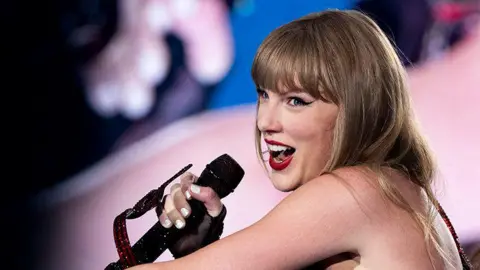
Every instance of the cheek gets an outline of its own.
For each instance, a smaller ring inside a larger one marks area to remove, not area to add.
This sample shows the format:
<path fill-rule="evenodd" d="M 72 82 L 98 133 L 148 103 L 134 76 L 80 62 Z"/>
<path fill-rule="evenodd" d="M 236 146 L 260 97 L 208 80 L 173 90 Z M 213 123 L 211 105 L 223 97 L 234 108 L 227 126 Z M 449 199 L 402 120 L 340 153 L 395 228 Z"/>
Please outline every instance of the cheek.
<path fill-rule="evenodd" d="M 319 140 L 319 138 L 323 132 L 316 127 L 312 124 L 305 124 L 297 123 L 296 125 L 292 125 L 290 129 L 289 133 L 296 141 L 296 143 L 305 143 Z"/>
<path fill-rule="evenodd" d="M 289 134 L 303 154 L 304 155 L 310 157 L 312 161 L 318 163 L 318 162 L 322 163 L 329 157 L 331 148 L 335 122 L 333 121 L 326 121 L 326 119 L 318 117 L 313 118 L 308 120 L 305 116 L 300 123 L 300 121 L 296 121 L 296 123 L 290 126 Z"/>
<path fill-rule="evenodd" d="M 309 142 L 313 142 L 318 143 L 323 140 L 330 138 L 333 133 L 333 127 L 332 122 L 322 118 L 318 117 L 297 117 L 288 125 L 284 125 L 284 127 L 289 127 L 288 132 L 292 137 L 293 139 L 297 140 L 297 143 Z"/>

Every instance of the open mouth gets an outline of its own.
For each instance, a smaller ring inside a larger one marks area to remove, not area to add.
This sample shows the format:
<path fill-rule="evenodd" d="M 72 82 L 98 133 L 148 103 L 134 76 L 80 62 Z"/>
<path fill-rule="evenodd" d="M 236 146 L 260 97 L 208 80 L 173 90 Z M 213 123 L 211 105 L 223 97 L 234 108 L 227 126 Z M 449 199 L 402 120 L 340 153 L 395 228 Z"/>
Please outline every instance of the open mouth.
<path fill-rule="evenodd" d="M 272 169 L 276 171 L 280 171 L 286 169 L 291 163 L 293 159 L 293 155 L 296 150 L 295 148 L 280 142 L 267 139 L 265 139 L 270 155 L 269 160 L 269 164 Z"/>
<path fill-rule="evenodd" d="M 293 155 L 296 149 L 292 147 L 276 145 L 268 145 L 269 151 L 272 158 L 275 162 L 280 163 L 281 163 L 287 159 L 292 155 Z"/>

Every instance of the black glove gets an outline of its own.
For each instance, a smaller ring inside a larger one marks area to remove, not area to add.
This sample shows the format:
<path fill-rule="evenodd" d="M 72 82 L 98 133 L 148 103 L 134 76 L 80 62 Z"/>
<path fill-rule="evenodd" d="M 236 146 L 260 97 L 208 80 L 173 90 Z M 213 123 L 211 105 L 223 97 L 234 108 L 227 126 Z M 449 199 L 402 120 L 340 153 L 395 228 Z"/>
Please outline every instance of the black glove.
<path fill-rule="evenodd" d="M 219 215 L 215 217 L 211 217 L 209 214 L 205 214 L 202 221 L 198 227 L 190 228 L 184 228 L 188 230 L 185 232 L 185 236 L 180 239 L 171 247 L 169 249 L 174 258 L 179 258 L 190 254 L 201 248 L 206 246 L 220 239 L 224 226 L 224 221 L 227 211 L 224 205 L 223 208 Z"/>

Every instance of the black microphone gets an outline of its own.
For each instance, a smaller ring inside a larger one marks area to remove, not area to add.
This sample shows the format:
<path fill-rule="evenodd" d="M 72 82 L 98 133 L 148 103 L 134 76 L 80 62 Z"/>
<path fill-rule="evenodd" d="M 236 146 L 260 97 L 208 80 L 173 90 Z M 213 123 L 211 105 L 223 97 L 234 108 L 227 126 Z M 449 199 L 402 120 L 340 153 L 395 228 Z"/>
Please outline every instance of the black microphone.
<path fill-rule="evenodd" d="M 193 228 L 198 227 L 207 212 L 203 203 L 196 200 L 190 200 L 191 214 L 186 221 L 186 225 L 183 229 L 169 228 L 165 228 L 157 221 L 131 248 L 132 254 L 137 264 L 141 264 L 154 262 L 163 252 L 174 244 L 183 236 L 183 232 Z M 211 188 L 217 193 L 220 198 L 223 198 L 234 191 L 244 176 L 244 171 L 240 165 L 232 158 L 228 154 L 223 154 L 208 164 L 199 177 L 196 182 L 197 185 Z M 120 260 L 116 262 L 109 264 L 106 269 L 124 269 Z"/>

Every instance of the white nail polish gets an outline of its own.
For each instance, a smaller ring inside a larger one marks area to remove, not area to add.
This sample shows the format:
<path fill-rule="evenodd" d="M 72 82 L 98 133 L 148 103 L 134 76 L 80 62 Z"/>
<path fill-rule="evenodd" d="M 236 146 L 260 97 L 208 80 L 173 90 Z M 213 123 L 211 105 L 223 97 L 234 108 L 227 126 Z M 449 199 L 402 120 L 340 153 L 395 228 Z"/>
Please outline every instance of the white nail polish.
<path fill-rule="evenodd" d="M 192 184 L 190 188 L 192 192 L 196 193 L 197 194 L 201 193 L 200 192 L 200 187 L 198 185 Z"/>
<path fill-rule="evenodd" d="M 179 229 L 183 228 L 185 224 L 180 220 L 176 220 L 175 222 L 175 226 Z"/>
<path fill-rule="evenodd" d="M 189 213 L 188 209 L 184 208 L 183 208 L 180 210 L 183 216 L 186 217 L 187 217 Z"/>
<path fill-rule="evenodd" d="M 191 199 L 191 195 L 189 191 L 187 190 L 185 193 L 185 195 L 188 201 L 189 200 Z"/>
<path fill-rule="evenodd" d="M 163 225 L 165 226 L 163 227 L 167 227 L 167 228 L 171 226 L 172 224 L 170 220 L 168 219 L 165 220 Z"/>

